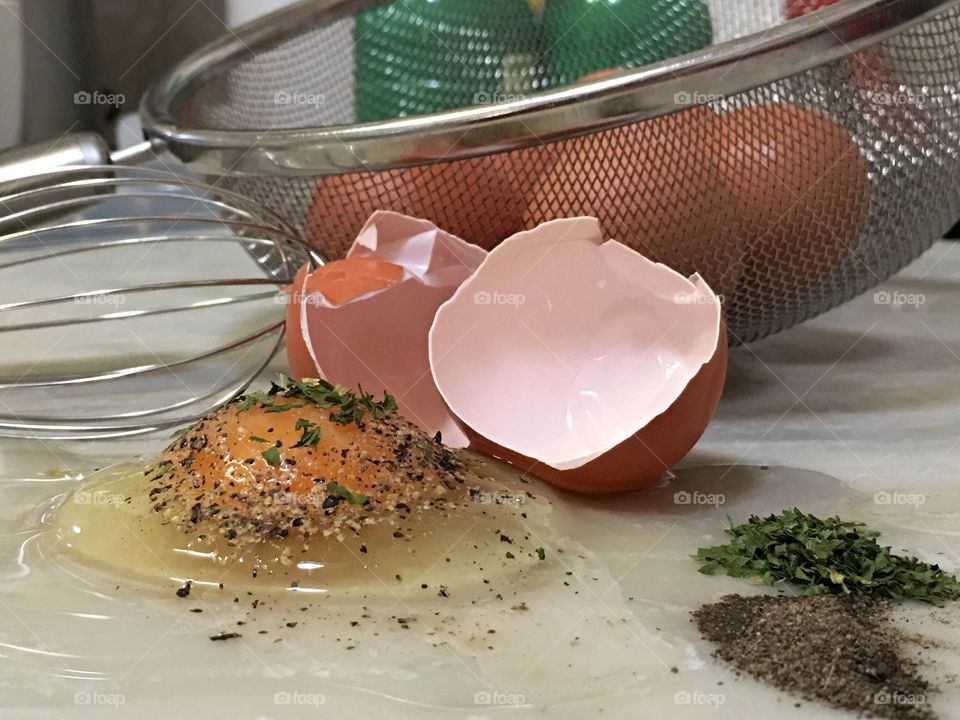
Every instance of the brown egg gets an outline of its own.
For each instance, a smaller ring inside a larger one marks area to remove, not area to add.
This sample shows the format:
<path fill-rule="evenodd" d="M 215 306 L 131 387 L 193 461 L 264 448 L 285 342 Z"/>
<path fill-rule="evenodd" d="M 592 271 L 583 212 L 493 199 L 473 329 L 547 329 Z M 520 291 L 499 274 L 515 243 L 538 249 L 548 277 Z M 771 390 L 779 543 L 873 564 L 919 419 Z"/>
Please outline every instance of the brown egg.
<path fill-rule="evenodd" d="M 712 159 L 730 189 L 734 205 L 743 222 L 745 256 L 741 283 L 754 295 L 780 296 L 806 292 L 830 273 L 853 250 L 865 220 L 867 205 L 867 179 L 859 148 L 846 131 L 821 114 L 787 103 L 752 106 L 723 115 L 714 125 L 715 136 L 708 146 Z"/>
<path fill-rule="evenodd" d="M 488 156 L 402 169 L 368 173 L 354 173 L 326 178 L 318 183 L 308 211 L 305 231 L 310 244 L 331 258 L 342 257 L 370 215 L 377 210 L 391 210 L 431 221 L 442 229 L 488 250 L 522 228 L 530 163 L 516 162 L 513 156 L 498 154 Z"/>
<path fill-rule="evenodd" d="M 706 148 L 715 135 L 716 115 L 708 108 L 699 107 L 554 145 L 555 163 L 534 187 L 524 221 L 527 228 L 552 219 L 582 215 L 599 217 L 604 232 L 655 260 L 664 263 L 686 276 L 698 272 L 719 296 L 730 296 L 738 283 L 741 259 L 739 217 L 733 210 L 733 197 L 716 168 L 710 161 Z"/>

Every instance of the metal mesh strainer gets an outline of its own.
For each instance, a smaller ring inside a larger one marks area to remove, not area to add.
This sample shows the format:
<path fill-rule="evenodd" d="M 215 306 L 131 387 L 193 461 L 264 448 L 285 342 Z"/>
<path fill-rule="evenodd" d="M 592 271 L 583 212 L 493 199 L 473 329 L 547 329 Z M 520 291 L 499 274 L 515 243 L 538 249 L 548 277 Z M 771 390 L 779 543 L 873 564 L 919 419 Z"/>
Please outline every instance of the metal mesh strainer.
<path fill-rule="evenodd" d="M 960 8 L 955 0 L 850 0 L 785 24 L 778 0 L 638 0 L 616 3 L 548 0 L 538 15 L 522 0 L 475 0 L 402 0 L 372 8 L 367 1 L 300 2 L 245 29 L 178 67 L 144 102 L 147 130 L 195 169 L 281 213 L 328 257 L 342 253 L 370 211 L 386 207 L 429 218 L 467 239 L 486 245 L 557 215 L 596 214 L 605 232 L 684 272 L 700 271 L 725 297 L 731 339 L 755 340 L 825 311 L 884 279 L 927 248 L 960 214 Z M 633 18 L 604 16 L 609 32 L 584 27 L 588 5 L 609 13 L 615 4 L 637 10 Z M 604 79 L 564 85 L 575 76 L 617 61 L 627 69 Z"/>

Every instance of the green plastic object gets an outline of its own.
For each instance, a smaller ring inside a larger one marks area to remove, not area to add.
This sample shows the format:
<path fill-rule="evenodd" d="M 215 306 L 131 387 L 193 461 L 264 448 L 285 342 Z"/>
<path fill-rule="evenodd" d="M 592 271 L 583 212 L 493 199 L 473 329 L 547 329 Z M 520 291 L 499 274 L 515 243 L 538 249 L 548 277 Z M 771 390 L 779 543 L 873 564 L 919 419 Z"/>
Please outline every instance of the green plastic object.
<path fill-rule="evenodd" d="M 392 119 L 468 106 L 497 103 L 552 87 L 567 85 L 592 72 L 606 68 L 637 67 L 698 49 L 712 43 L 712 26 L 706 0 L 400 0 L 358 12 L 353 30 L 356 47 L 355 88 L 355 114 L 358 122 Z"/>
<path fill-rule="evenodd" d="M 544 27 L 542 15 L 526 0 L 400 0 L 357 13 L 354 31 L 356 50 L 356 117 L 359 122 L 389 119 L 433 112 L 460 107 L 502 102 L 543 88 Z"/>
<path fill-rule="evenodd" d="M 544 19 L 550 47 L 547 59 L 549 86 L 562 86 L 576 81 L 589 73 L 608 68 L 635 68 L 694 51 L 710 45 L 713 39 L 712 23 L 706 0 L 545 0 Z"/>

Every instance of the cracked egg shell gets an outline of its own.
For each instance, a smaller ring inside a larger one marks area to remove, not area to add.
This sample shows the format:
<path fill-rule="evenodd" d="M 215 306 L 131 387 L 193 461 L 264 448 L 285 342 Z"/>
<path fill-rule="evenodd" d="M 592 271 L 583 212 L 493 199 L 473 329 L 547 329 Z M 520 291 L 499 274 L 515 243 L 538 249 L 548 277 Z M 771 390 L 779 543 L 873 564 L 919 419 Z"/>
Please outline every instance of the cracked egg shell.
<path fill-rule="evenodd" d="M 294 378 L 320 377 L 355 390 L 359 387 L 377 396 L 386 391 L 395 397 L 401 414 L 429 435 L 441 432 L 445 445 L 462 448 L 468 441 L 433 384 L 427 354 L 427 337 L 437 309 L 486 257 L 486 251 L 436 227 L 433 223 L 397 213 L 378 210 L 367 221 L 344 259 L 328 263 L 311 273 L 305 265 L 294 280 L 286 316 L 288 365 Z"/>
<path fill-rule="evenodd" d="M 600 493 L 639 489 L 653 484 L 695 445 L 716 410 L 725 377 L 727 352 L 719 299 L 698 274 L 687 278 L 664 265 L 653 262 L 617 241 L 603 241 L 597 219 L 582 217 L 549 222 L 509 238 L 491 252 L 477 270 L 438 311 L 430 332 L 430 363 L 436 385 L 452 412 L 467 426 L 473 448 L 501 458 L 557 486 L 581 492 Z"/>

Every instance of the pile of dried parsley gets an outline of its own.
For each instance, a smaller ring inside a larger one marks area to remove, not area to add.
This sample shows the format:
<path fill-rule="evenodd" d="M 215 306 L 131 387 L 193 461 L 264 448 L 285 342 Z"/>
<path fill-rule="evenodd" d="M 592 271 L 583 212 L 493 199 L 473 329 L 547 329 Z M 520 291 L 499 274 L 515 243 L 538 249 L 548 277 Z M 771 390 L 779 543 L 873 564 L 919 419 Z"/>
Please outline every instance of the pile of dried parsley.
<path fill-rule="evenodd" d="M 727 544 L 698 549 L 695 558 L 703 564 L 699 571 L 709 575 L 721 570 L 732 576 L 754 578 L 768 585 L 789 584 L 807 596 L 826 593 L 857 594 L 879 599 L 916 600 L 937 604 L 960 597 L 960 581 L 937 566 L 922 562 L 912 557 L 893 555 L 891 548 L 877 543 L 878 532 L 869 531 L 860 523 L 843 521 L 835 517 L 824 520 L 793 508 L 767 517 L 752 516 L 746 523 L 725 530 L 732 537 Z"/>

